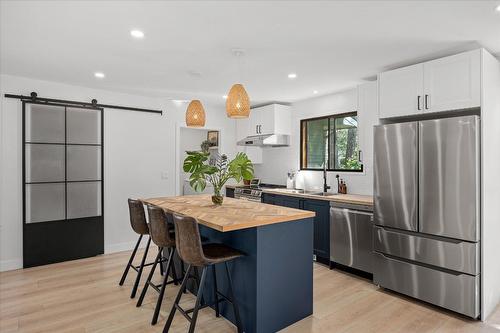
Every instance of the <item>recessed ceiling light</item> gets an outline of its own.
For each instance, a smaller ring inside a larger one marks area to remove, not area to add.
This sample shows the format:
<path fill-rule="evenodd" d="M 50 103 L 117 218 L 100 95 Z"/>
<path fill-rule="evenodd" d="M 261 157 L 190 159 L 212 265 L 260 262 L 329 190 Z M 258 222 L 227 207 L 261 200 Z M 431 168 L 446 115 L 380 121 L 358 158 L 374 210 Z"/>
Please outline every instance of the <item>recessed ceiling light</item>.
<path fill-rule="evenodd" d="M 131 30 L 130 33 L 132 37 L 140 39 L 140 38 L 144 38 L 144 33 L 142 31 L 138 30 Z"/>
<path fill-rule="evenodd" d="M 227 95 L 223 95 L 223 99 L 227 99 L 229 97 Z"/>
<path fill-rule="evenodd" d="M 295 73 L 290 73 L 289 75 L 288 73 L 288 78 L 291 79 L 295 79 L 297 76 L 297 74 Z"/>
<path fill-rule="evenodd" d="M 105 74 L 101 72 L 95 72 L 94 75 L 96 78 L 104 78 L 105 76 Z"/>
<path fill-rule="evenodd" d="M 190 100 L 178 99 L 171 99 L 172 102 L 176 104 L 181 104 L 190 102 Z"/>
<path fill-rule="evenodd" d="M 496 8 L 496 11 L 500 12 L 500 6 L 499 4 Z"/>
<path fill-rule="evenodd" d="M 317 94 L 318 92 L 319 91 L 315 90 L 314 89 L 313 94 Z"/>

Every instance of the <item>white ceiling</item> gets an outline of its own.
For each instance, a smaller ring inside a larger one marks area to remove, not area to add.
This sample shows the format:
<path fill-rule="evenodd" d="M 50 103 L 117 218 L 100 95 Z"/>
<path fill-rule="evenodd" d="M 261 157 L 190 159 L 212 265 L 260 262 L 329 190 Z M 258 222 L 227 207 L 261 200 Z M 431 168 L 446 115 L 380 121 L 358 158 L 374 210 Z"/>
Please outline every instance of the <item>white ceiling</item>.
<path fill-rule="evenodd" d="M 349 88 L 383 70 L 483 45 L 498 56 L 500 52 L 500 12 L 494 10 L 500 1 L 476 1 L 333 1 L 329 2 L 303 1 L 193 1 L 2 1 L 0 22 L 0 73 L 37 78 L 99 88 L 179 99 L 208 98 L 222 99 L 234 82 L 243 81 L 254 104 L 270 101 L 290 102 L 313 96 L 313 89 L 320 95 Z M 246 50 L 240 66 L 231 53 L 231 48 L 242 48 Z M 144 31 L 144 40 L 134 40 L 129 33 L 134 28 Z M 97 71 L 105 72 L 107 78 L 99 80 L 92 75 Z M 287 73 L 297 72 L 296 80 L 287 79 Z"/>

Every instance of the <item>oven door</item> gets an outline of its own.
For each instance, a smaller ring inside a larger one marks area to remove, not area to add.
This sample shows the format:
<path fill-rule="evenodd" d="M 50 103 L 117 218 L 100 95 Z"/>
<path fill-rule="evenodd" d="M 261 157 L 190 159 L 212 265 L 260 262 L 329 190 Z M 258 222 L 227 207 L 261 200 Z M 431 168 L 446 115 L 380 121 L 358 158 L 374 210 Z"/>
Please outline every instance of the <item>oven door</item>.
<path fill-rule="evenodd" d="M 260 196 L 248 196 L 240 194 L 235 194 L 235 199 L 246 200 L 246 201 L 259 202 L 260 204 L 261 200 Z"/>

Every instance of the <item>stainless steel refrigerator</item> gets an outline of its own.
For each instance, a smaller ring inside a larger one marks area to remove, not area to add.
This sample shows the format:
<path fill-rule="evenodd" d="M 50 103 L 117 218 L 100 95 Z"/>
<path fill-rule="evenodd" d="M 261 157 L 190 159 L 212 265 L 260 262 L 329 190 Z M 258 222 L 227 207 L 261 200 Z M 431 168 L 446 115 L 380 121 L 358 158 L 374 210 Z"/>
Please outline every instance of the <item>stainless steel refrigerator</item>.
<path fill-rule="evenodd" d="M 480 312 L 480 199 L 479 116 L 465 116 L 376 126 L 374 133 L 374 266 L 374 283 L 382 287 L 396 291 L 474 318 L 478 317 Z"/>

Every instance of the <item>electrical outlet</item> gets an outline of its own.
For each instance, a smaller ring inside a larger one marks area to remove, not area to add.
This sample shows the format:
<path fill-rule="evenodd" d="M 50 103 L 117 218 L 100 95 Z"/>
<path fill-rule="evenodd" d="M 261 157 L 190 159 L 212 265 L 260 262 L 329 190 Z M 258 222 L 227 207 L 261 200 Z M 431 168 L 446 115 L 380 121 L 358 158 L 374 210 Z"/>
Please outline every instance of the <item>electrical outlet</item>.
<path fill-rule="evenodd" d="M 165 179 L 164 180 L 168 179 L 168 172 L 164 171 L 162 172 L 161 173 L 161 179 Z"/>

